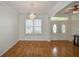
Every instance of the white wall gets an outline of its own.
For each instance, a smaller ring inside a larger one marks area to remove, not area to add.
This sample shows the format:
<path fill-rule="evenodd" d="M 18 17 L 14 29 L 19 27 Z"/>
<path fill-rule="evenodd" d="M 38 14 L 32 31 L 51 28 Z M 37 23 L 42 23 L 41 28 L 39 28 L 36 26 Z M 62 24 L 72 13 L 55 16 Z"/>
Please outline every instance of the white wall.
<path fill-rule="evenodd" d="M 38 15 L 40 16 L 36 15 L 38 17 L 36 18 L 41 18 L 43 21 L 43 31 L 42 35 L 26 35 L 24 31 L 25 30 L 24 27 L 25 29 L 24 25 L 25 21 L 28 17 L 28 15 L 22 14 L 20 14 L 19 17 L 19 39 L 22 40 L 38 40 L 38 41 L 42 40 L 46 41 L 44 40 L 51 40 L 51 35 L 50 37 L 51 34 L 50 29 L 53 29 L 51 28 L 50 27 L 50 17 L 49 19 L 48 15 L 40 15 L 42 16 Z M 66 23 L 67 28 L 68 26 L 67 30 L 68 28 L 67 35 L 68 37 L 63 40 L 65 40 L 72 41 L 73 39 L 73 35 L 75 34 L 79 34 L 79 15 L 78 14 L 74 15 L 68 15 L 70 14 L 66 15 L 63 15 L 59 14 L 59 16 L 64 16 L 69 17 L 69 21 Z M 52 38 L 53 40 L 53 35 Z M 67 23 L 68 23 L 68 24 L 67 25 Z M 62 36 L 61 35 L 61 37 L 62 37 Z"/>
<path fill-rule="evenodd" d="M 3 53 L 9 48 L 16 42 L 17 42 L 18 38 L 18 19 L 17 12 L 12 9 L 6 5 L 0 2 L 0 55 Z"/>
<path fill-rule="evenodd" d="M 79 14 L 75 14 L 71 16 L 72 22 L 72 35 L 77 34 L 79 35 Z"/>
<path fill-rule="evenodd" d="M 23 14 L 19 14 L 19 39 L 22 40 L 29 40 L 34 41 L 32 40 L 41 41 L 45 41 L 49 40 L 50 36 L 50 29 L 49 31 L 50 27 L 50 20 L 48 16 L 49 15 L 43 15 L 39 16 L 41 15 L 36 15 L 36 18 L 41 19 L 42 19 L 42 29 L 43 31 L 41 35 L 26 35 L 24 31 L 25 29 L 25 20 L 28 19 L 28 15 Z"/>

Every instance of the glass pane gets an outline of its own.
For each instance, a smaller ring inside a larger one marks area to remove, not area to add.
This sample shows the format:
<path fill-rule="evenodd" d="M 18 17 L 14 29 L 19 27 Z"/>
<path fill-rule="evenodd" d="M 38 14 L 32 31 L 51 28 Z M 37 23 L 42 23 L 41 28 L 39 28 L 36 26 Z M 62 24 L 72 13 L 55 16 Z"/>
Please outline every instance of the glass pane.
<path fill-rule="evenodd" d="M 41 27 L 34 27 L 34 32 L 37 33 L 41 33 Z"/>
<path fill-rule="evenodd" d="M 36 19 L 35 21 L 34 19 L 34 26 L 41 26 L 41 20 Z"/>
<path fill-rule="evenodd" d="M 26 27 L 26 34 L 30 34 L 33 33 L 33 27 L 27 26 Z"/>
<path fill-rule="evenodd" d="M 68 17 L 52 17 L 51 15 L 51 21 L 67 21 L 68 19 Z"/>
<path fill-rule="evenodd" d="M 65 25 L 64 23 L 62 26 L 62 33 L 65 33 L 66 30 Z"/>
<path fill-rule="evenodd" d="M 53 26 L 53 33 L 56 33 L 57 31 L 57 25 L 55 23 Z"/>
<path fill-rule="evenodd" d="M 26 26 L 33 26 L 33 20 L 29 20 L 31 19 L 27 20 L 26 21 Z"/>

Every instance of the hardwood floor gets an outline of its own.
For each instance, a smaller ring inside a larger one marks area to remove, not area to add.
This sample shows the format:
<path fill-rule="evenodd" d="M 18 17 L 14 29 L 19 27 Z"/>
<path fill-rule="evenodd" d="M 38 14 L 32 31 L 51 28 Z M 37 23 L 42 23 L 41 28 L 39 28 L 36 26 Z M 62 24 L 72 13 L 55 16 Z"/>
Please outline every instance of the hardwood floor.
<path fill-rule="evenodd" d="M 67 56 L 68 57 L 74 56 L 73 57 L 79 56 L 79 47 L 73 46 L 73 44 L 71 42 L 67 41 L 53 41 L 49 42 L 45 41 L 19 41 L 18 43 L 9 50 L 3 55 L 1 56 L 6 57 L 33 57 L 31 56 L 36 57 L 54 57 L 52 56 L 57 57 L 55 56 L 62 57 L 60 56 L 65 57 Z"/>

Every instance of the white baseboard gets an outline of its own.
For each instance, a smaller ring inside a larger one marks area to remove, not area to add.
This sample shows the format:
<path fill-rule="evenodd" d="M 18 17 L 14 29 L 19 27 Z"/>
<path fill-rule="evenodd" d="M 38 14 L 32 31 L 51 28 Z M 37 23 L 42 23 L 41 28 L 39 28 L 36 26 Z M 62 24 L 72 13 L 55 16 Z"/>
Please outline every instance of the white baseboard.
<path fill-rule="evenodd" d="M 0 56 L 1 56 L 10 49 L 20 40 L 18 40 L 15 42 L 3 52 L 0 54 Z"/>
<path fill-rule="evenodd" d="M 71 42 L 73 42 L 73 40 L 68 40 Z"/>
<path fill-rule="evenodd" d="M 50 41 L 52 40 L 46 39 L 18 39 L 21 41 Z"/>

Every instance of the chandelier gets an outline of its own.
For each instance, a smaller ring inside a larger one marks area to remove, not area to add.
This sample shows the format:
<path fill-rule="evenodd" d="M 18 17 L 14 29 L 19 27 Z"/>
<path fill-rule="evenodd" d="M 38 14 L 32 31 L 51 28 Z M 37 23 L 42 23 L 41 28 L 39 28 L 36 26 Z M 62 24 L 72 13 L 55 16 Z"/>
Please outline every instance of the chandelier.
<path fill-rule="evenodd" d="M 29 16 L 30 19 L 34 19 L 35 17 L 34 13 L 32 11 Z"/>
<path fill-rule="evenodd" d="M 29 16 L 29 18 L 33 20 L 35 17 L 35 15 L 33 11 L 33 7 L 34 5 L 32 1 L 31 6 L 31 12 Z"/>

